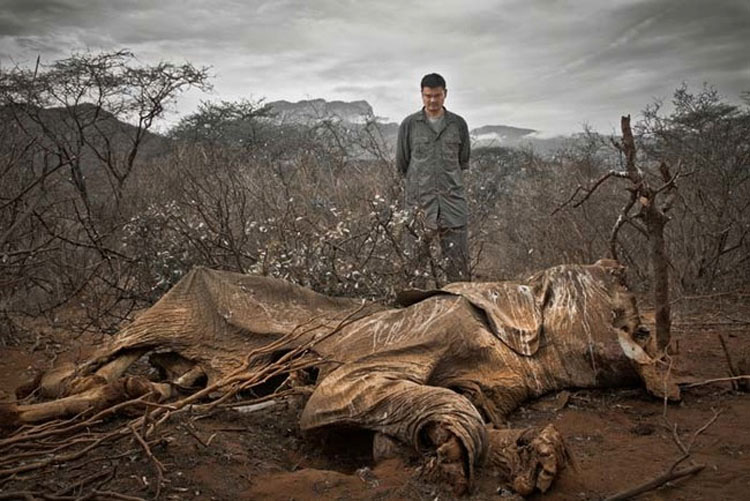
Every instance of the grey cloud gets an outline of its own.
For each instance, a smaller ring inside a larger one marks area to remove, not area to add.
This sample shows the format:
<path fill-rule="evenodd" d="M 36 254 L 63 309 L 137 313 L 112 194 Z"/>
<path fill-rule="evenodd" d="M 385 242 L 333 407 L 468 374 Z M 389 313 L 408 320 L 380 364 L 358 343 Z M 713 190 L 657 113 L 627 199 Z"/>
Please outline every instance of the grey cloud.
<path fill-rule="evenodd" d="M 145 61 L 167 59 L 213 66 L 218 97 L 247 95 L 290 100 L 314 97 L 369 100 L 377 113 L 397 120 L 420 105 L 416 82 L 427 71 L 443 72 L 449 83 L 449 105 L 476 124 L 518 120 L 511 125 L 578 129 L 583 121 L 607 123 L 626 109 L 640 109 L 654 97 L 666 97 L 684 80 L 699 79 L 713 81 L 728 95 L 738 94 L 749 81 L 747 49 L 750 45 L 750 3 L 745 0 L 499 0 L 446 1 L 436 0 L 383 0 L 376 2 L 353 0 L 218 0 L 210 3 L 196 0 L 136 0 L 112 2 L 104 0 L 0 0 L 0 60 L 33 60 L 38 52 L 48 58 L 64 57 L 72 50 L 130 48 Z"/>
<path fill-rule="evenodd" d="M 97 0 L 3 0 L 2 5 L 3 14 L 0 18 L 0 32 L 4 35 L 11 34 L 7 29 L 16 35 L 38 36 L 43 35 L 53 29 L 64 27 L 80 27 L 102 25 L 106 24 L 107 14 L 110 10 L 108 2 Z M 130 4 L 126 2 L 122 5 Z"/>

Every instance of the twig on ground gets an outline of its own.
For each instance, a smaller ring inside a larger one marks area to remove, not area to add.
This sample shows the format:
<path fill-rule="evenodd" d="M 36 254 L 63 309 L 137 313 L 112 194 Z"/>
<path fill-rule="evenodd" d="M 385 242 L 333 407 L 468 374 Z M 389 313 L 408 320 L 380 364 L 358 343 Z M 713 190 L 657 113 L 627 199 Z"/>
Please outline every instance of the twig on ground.
<path fill-rule="evenodd" d="M 64 421 L 60 423 L 61 427 L 48 428 L 43 425 L 27 428 L 24 433 L 19 434 L 15 434 L 6 439 L 0 441 L 0 452 L 9 446 L 19 442 L 36 441 L 50 436 L 66 434 L 90 427 L 98 423 L 104 418 L 116 413 L 124 408 L 134 405 L 142 404 L 145 399 L 151 395 L 147 394 L 134 399 L 114 405 L 103 410 L 91 417 L 81 422 L 75 423 L 71 420 Z"/>
<path fill-rule="evenodd" d="M 604 499 L 604 501 L 620 501 L 629 499 L 659 487 L 671 481 L 686 477 L 698 473 L 706 467 L 702 464 L 695 464 L 678 470 L 678 466 L 691 457 L 691 450 L 697 438 L 716 422 L 722 411 L 713 410 L 713 415 L 707 422 L 693 433 L 689 442 L 685 444 L 679 434 L 677 423 L 671 423 L 667 417 L 667 400 L 665 396 L 662 417 L 666 426 L 670 431 L 674 442 L 682 454 L 662 473 L 655 477 L 631 488 L 626 489 Z M 672 368 L 672 358 L 666 355 L 670 365 L 664 376 L 665 385 Z"/>
<path fill-rule="evenodd" d="M 697 473 L 704 469 L 706 465 L 696 465 L 680 469 L 675 469 L 674 465 L 670 469 L 653 479 L 634 487 L 620 492 L 612 496 L 607 497 L 604 501 L 620 501 L 628 499 L 657 488 L 671 481 Z"/>
<path fill-rule="evenodd" d="M 125 501 L 147 501 L 143 498 L 134 496 L 131 496 L 111 491 L 102 491 L 96 490 L 92 493 L 104 499 L 115 499 Z"/>
<path fill-rule="evenodd" d="M 712 425 L 718 418 L 722 411 L 714 411 L 713 415 L 706 423 L 693 433 L 689 442 L 686 445 L 679 436 L 676 424 L 672 424 L 667 421 L 668 428 L 671 430 L 673 440 L 683 454 L 675 460 L 673 462 L 668 469 L 656 477 L 636 486 L 622 491 L 606 498 L 604 501 L 620 501 L 628 499 L 657 488 L 671 481 L 695 474 L 704 469 L 706 465 L 700 464 L 696 464 L 683 468 L 677 469 L 678 466 L 691 456 L 691 449 L 694 444 L 696 439 Z"/>
<path fill-rule="evenodd" d="M 69 465 L 69 470 L 73 470 L 80 469 L 90 464 L 102 461 L 108 461 L 110 462 L 128 456 L 135 454 L 139 449 L 129 449 L 121 453 L 114 455 L 110 455 L 95 457 L 74 465 Z M 157 441 L 152 441 L 149 445 L 154 445 Z"/>
<path fill-rule="evenodd" d="M 731 377 L 715 378 L 693 383 L 683 384 L 685 385 L 679 385 L 683 388 L 690 388 L 697 387 L 720 382 L 750 380 L 750 375 L 739 375 Z"/>
<path fill-rule="evenodd" d="M 20 500 L 35 501 L 39 499 L 50 500 L 75 500 L 75 497 L 65 496 L 44 495 L 46 494 L 30 491 L 11 491 L 13 492 L 0 493 L 0 500 Z"/>
<path fill-rule="evenodd" d="M 149 446 L 133 425 L 129 426 L 135 438 L 143 449 L 146 455 L 153 463 L 157 474 L 157 481 L 155 499 L 159 498 L 161 492 L 161 488 L 164 480 L 164 466 L 153 454 Z"/>
<path fill-rule="evenodd" d="M 719 417 L 722 411 L 717 411 L 713 410 L 714 414 L 704 425 L 694 432 L 688 444 L 686 445 L 682 442 L 677 429 L 677 425 L 672 423 L 666 422 L 667 427 L 671 430 L 673 439 L 678 448 L 682 451 L 683 455 L 672 468 L 689 457 L 691 449 L 697 437 L 712 425 Z"/>
<path fill-rule="evenodd" d="M 151 407 L 147 406 L 143 415 L 143 420 L 141 430 L 141 435 L 145 437 L 146 435 L 147 437 L 147 429 L 149 421 L 150 411 L 151 413 Z"/>
<path fill-rule="evenodd" d="M 115 431 L 105 434 L 88 446 L 76 452 L 72 452 L 67 454 L 51 456 L 39 462 L 28 464 L 23 464 L 16 467 L 0 470 L 0 477 L 11 475 L 18 473 L 24 473 L 45 467 L 52 464 L 72 461 L 81 457 L 109 439 L 118 438 L 123 436 L 119 429 Z"/>
<path fill-rule="evenodd" d="M 0 493 L 0 500 L 19 500 L 19 499 L 31 501 L 43 500 L 52 501 L 93 501 L 97 500 L 106 501 L 110 501 L 114 499 L 125 501 L 146 501 L 144 498 L 122 494 L 117 492 L 111 491 L 94 490 L 85 496 L 75 495 L 58 495 L 35 491 L 16 491 Z"/>
<path fill-rule="evenodd" d="M 196 440 L 205 448 L 207 448 L 210 446 L 204 440 L 200 438 L 198 434 L 193 430 L 191 428 L 188 424 L 184 423 L 181 426 L 184 430 Z"/>
<path fill-rule="evenodd" d="M 4 466 L 11 463 L 21 460 L 27 460 L 39 456 L 45 456 L 54 455 L 64 450 L 75 446 L 82 443 L 90 443 L 96 441 L 99 435 L 94 435 L 87 437 L 79 437 L 52 444 L 40 444 L 40 447 L 35 448 L 28 451 L 7 456 L 0 461 L 0 466 Z M 46 445 L 56 445 L 54 448 L 48 449 L 43 446 Z"/>
<path fill-rule="evenodd" d="M 55 493 L 56 496 L 61 496 L 72 493 L 74 491 L 83 487 L 88 484 L 96 481 L 105 477 L 109 477 L 109 481 L 113 478 L 115 471 L 114 467 L 112 470 L 99 471 L 85 477 L 65 488 L 60 490 Z"/>

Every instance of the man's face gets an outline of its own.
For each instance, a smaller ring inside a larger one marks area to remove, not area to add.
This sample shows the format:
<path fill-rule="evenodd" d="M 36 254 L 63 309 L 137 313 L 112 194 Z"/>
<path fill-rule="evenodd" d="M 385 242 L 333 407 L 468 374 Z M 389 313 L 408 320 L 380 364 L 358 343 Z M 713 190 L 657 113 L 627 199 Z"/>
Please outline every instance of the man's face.
<path fill-rule="evenodd" d="M 441 87 L 422 87 L 422 101 L 426 111 L 431 115 L 440 114 L 442 111 L 447 92 L 445 88 Z"/>

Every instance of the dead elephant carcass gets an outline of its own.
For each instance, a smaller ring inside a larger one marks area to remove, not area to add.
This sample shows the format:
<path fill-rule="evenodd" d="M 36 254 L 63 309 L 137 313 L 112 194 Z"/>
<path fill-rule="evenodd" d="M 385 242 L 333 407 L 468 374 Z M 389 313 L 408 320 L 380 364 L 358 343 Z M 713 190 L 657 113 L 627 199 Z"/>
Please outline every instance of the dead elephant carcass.
<path fill-rule="evenodd" d="M 506 481 L 521 493 L 547 489 L 567 456 L 559 434 L 551 425 L 541 430 L 503 430 L 503 417 L 524 401 L 562 388 L 625 385 L 644 380 L 650 390 L 676 396 L 676 387 L 666 385 L 654 361 L 635 338 L 642 328 L 634 299 L 622 283 L 622 267 L 615 262 L 605 261 L 589 266 L 564 265 L 540 272 L 523 283 L 456 283 L 438 291 L 404 293 L 406 307 L 390 309 L 356 300 L 327 297 L 279 280 L 196 268 L 157 303 L 113 338 L 110 344 L 77 368 L 61 368 L 44 375 L 41 392 L 55 401 L 5 408 L 5 415 L 27 423 L 107 405 L 138 394 L 155 392 L 167 399 L 179 388 L 211 385 L 242 367 L 247 354 L 272 345 L 260 362 L 270 364 L 294 347 L 313 344 L 308 357 L 323 360 L 316 386 L 300 417 L 300 426 L 305 431 L 357 427 L 374 431 L 376 455 L 382 456 L 405 445 L 426 455 L 435 474 L 449 477 L 459 491 L 471 485 L 475 467 L 486 465 L 499 469 Z M 122 376 L 129 365 L 146 353 L 164 370 L 166 383 Z"/>

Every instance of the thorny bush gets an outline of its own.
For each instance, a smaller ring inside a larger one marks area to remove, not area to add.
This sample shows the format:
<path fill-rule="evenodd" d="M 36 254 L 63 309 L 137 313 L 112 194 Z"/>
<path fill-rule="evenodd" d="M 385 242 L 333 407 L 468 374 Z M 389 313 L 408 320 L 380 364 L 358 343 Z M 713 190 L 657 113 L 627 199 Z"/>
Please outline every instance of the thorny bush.
<path fill-rule="evenodd" d="M 38 315 L 74 300 L 87 311 L 81 328 L 112 331 L 135 308 L 151 304 L 195 265 L 284 278 L 327 294 L 365 297 L 388 301 L 402 288 L 441 286 L 445 279 L 437 249 L 426 262 L 418 262 L 408 243 L 424 235 L 419 216 L 403 206 L 403 180 L 394 168 L 388 128 L 371 116 L 352 126 L 335 117 L 319 117 L 308 125 L 279 122 L 265 104 L 247 101 L 204 104 L 164 137 L 149 132 L 152 122 L 184 87 L 207 87 L 205 69 L 164 64 L 150 68 L 132 69 L 132 54 L 74 56 L 36 74 L 60 72 L 73 77 L 81 70 L 104 72 L 110 80 L 79 80 L 92 83 L 121 79 L 122 86 L 89 87 L 85 95 L 98 97 L 92 101 L 58 93 L 51 78 L 34 80 L 34 70 L 3 70 L 0 91 L 3 100 L 0 149 L 0 333 L 4 342 L 19 312 Z M 615 187 L 603 187 L 579 210 L 565 209 L 552 214 L 576 189 L 610 169 L 622 169 L 620 157 L 605 137 L 589 132 L 575 136 L 554 157 L 542 158 L 531 151 L 491 148 L 475 150 L 465 182 L 470 210 L 470 253 L 473 278 L 481 280 L 513 279 L 537 269 L 566 262 L 592 262 L 607 255 L 609 234 L 625 196 Z M 707 90 L 695 96 L 678 89 L 675 112 L 665 117 L 658 107 L 648 109 L 637 136 L 644 165 L 658 157 L 683 158 L 683 166 L 695 175 L 680 178 L 680 195 L 668 237 L 674 252 L 678 284 L 684 291 L 714 289 L 746 283 L 750 274 L 748 188 L 748 107 L 728 106 Z M 628 226 L 621 230 L 618 251 L 632 271 L 634 285 L 648 285 L 648 266 L 644 244 Z M 123 76 L 138 73 L 162 101 L 133 101 L 135 85 Z M 62 102 L 42 102 L 52 89 Z M 107 109 L 110 102 L 134 104 Z"/>
<path fill-rule="evenodd" d="M 435 254 L 429 262 L 417 263 L 407 243 L 406 233 L 419 240 L 423 233 L 419 218 L 401 205 L 402 184 L 390 164 L 373 159 L 350 161 L 340 170 L 334 163 L 336 158 L 302 153 L 292 161 L 248 160 L 245 152 L 208 150 L 199 145 L 182 147 L 175 151 L 168 165 L 154 175 L 168 177 L 170 182 L 144 182 L 144 186 L 170 186 L 151 194 L 141 191 L 151 201 L 124 226 L 123 244 L 139 264 L 137 283 L 145 285 L 157 296 L 172 285 L 193 266 L 201 265 L 284 278 L 328 294 L 390 299 L 398 289 L 412 285 L 435 285 L 444 282 L 440 256 Z"/>

